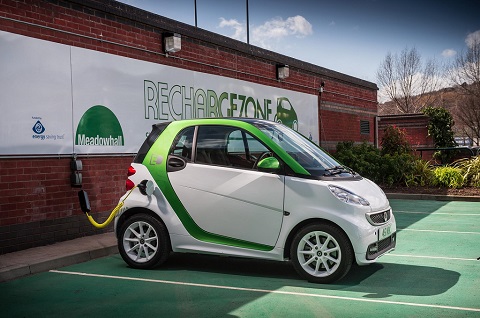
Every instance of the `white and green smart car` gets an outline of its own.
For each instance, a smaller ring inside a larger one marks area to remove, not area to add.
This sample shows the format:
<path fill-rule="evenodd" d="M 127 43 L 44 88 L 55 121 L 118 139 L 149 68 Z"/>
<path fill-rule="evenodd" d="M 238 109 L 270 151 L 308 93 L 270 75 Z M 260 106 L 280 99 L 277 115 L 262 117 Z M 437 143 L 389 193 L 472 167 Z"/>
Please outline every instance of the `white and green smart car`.
<path fill-rule="evenodd" d="M 295 131 L 281 124 L 264 120 L 239 118 L 185 120 L 156 124 L 140 149 L 128 171 L 127 190 L 136 187 L 125 200 L 123 206 L 115 218 L 115 228 L 120 254 L 127 264 L 135 268 L 152 268 L 163 263 L 171 252 L 191 252 L 285 261 L 291 261 L 299 274 L 311 282 L 328 283 L 342 278 L 350 269 L 353 262 L 363 265 L 375 262 L 378 257 L 394 249 L 396 242 L 396 224 L 388 199 L 378 186 L 338 163 L 313 143 Z"/>

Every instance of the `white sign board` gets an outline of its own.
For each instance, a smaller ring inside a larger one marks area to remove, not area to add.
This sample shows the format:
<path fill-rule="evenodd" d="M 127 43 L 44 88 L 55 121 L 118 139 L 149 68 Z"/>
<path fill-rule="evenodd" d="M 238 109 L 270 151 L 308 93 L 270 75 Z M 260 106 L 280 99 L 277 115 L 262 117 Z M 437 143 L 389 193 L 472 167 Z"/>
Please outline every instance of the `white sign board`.
<path fill-rule="evenodd" d="M 51 154 L 72 153 L 73 140 L 72 129 L 72 109 L 71 86 L 70 57 L 70 47 L 33 39 L 0 31 L 0 154 Z"/>
<path fill-rule="evenodd" d="M 0 121 L 0 155 L 94 153 L 136 153 L 154 123 L 191 118 L 216 117 L 241 117 L 260 118 L 279 121 L 297 130 L 318 143 L 317 96 L 179 68 L 132 59 L 120 56 L 59 44 L 0 31 L 0 103 L 2 110 Z"/>

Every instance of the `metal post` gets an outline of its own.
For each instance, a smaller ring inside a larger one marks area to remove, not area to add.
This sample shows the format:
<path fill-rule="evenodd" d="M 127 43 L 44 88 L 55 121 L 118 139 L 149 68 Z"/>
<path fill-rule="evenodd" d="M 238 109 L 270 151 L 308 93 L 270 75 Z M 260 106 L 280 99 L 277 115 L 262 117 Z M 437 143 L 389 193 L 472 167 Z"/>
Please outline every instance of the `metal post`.
<path fill-rule="evenodd" d="M 194 13 L 195 23 L 195 27 L 197 27 L 197 5 L 196 0 L 194 0 Z"/>
<path fill-rule="evenodd" d="M 248 0 L 246 0 L 246 26 L 247 40 L 247 44 L 249 44 L 249 11 Z"/>

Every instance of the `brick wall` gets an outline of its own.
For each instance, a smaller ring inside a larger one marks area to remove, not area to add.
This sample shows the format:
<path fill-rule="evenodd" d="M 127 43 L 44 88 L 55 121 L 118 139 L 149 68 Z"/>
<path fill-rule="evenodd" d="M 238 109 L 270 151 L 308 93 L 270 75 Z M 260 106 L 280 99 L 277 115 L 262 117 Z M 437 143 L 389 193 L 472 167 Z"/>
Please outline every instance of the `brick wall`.
<path fill-rule="evenodd" d="M 321 146 L 329 151 L 334 151 L 338 142 L 345 141 L 353 141 L 358 143 L 366 141 L 372 143 L 375 141 L 375 118 L 377 114 L 376 90 L 367 90 L 340 82 L 325 82 L 325 88 L 320 99 L 319 117 L 320 129 L 320 140 Z M 361 133 L 361 122 L 368 122 L 368 133 Z"/>
<path fill-rule="evenodd" d="M 223 76 L 310 94 L 318 96 L 320 136 L 322 146 L 333 150 L 338 141 L 347 140 L 374 142 L 374 119 L 377 113 L 377 86 L 372 83 L 256 47 L 122 4 L 112 0 L 0 0 L 0 30 L 64 44 L 176 67 Z M 78 208 L 77 189 L 70 186 L 70 158 L 44 158 L 8 157 L 0 158 L 0 254 L 101 232 L 90 225 L 84 215 Z M 89 193 L 93 211 L 99 211 L 94 217 L 100 220 L 108 215 L 124 191 L 124 182 L 131 157 L 87 157 L 80 158 L 83 162 L 83 188 Z M 182 35 L 182 50 L 169 57 L 163 54 L 162 34 L 166 31 L 174 31 Z M 277 81 L 276 76 L 276 63 L 290 65 L 290 75 L 287 80 Z M 360 124 L 362 120 L 369 122 L 371 128 L 369 134 L 360 134 Z M 325 85 L 325 91 L 319 96 L 318 89 L 323 81 Z M 109 227 L 105 231 L 113 230 Z"/>
<path fill-rule="evenodd" d="M 434 143 L 432 137 L 428 136 L 428 117 L 422 114 L 405 114 L 403 115 L 387 115 L 378 117 L 379 122 L 378 125 L 378 134 L 379 146 L 383 136 L 383 132 L 387 126 L 394 126 L 405 130 L 407 137 L 407 139 L 412 147 L 413 148 L 430 147 L 434 147 Z M 428 160 L 432 159 L 433 152 L 425 152 L 423 155 L 423 159 Z"/>
<path fill-rule="evenodd" d="M 0 159 L 0 254 L 36 246 L 75 238 L 81 236 L 101 233 L 112 230 L 112 224 L 102 230 L 95 229 L 88 221 L 84 213 L 80 210 L 78 202 L 78 188 L 72 188 L 70 184 L 70 158 L 18 158 L 14 159 Z M 91 158 L 79 158 L 83 164 L 83 188 L 89 193 L 93 211 L 104 211 L 96 213 L 92 212 L 92 216 L 99 222 L 105 220 L 109 213 L 116 205 L 120 196 L 125 192 L 126 172 L 133 157 Z"/>

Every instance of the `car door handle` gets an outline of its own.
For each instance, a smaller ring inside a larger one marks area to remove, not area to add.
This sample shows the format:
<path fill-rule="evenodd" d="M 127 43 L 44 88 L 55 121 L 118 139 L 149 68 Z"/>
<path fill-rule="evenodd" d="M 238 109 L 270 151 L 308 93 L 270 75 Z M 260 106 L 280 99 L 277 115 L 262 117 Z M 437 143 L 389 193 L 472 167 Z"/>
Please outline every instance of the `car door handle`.
<path fill-rule="evenodd" d="M 182 158 L 175 156 L 170 156 L 168 157 L 167 166 L 167 171 L 170 172 L 178 171 L 184 169 L 186 166 L 186 161 Z"/>
<path fill-rule="evenodd" d="M 173 167 L 182 167 L 184 164 L 185 163 L 181 160 L 177 158 L 170 158 L 168 164 Z"/>

